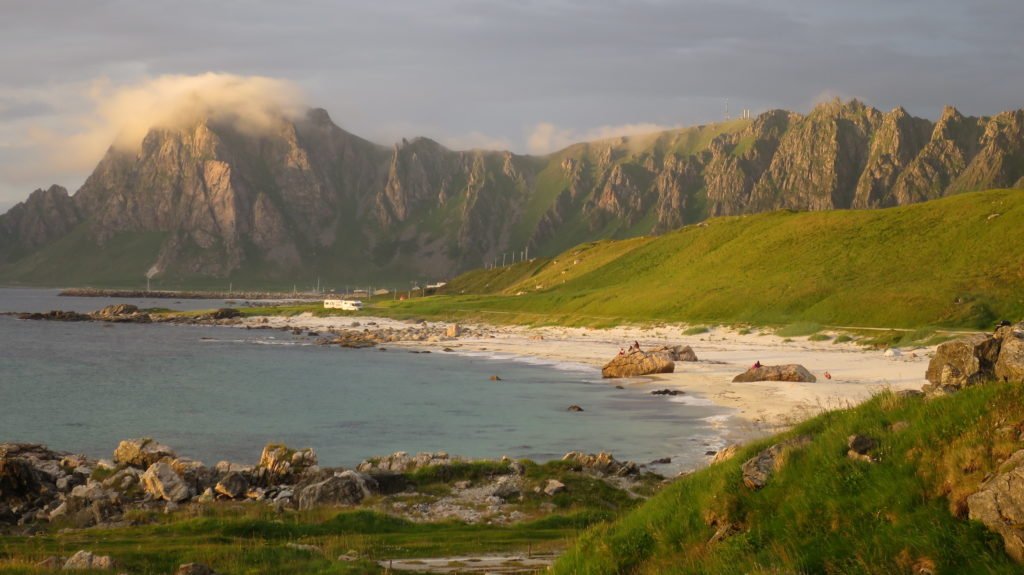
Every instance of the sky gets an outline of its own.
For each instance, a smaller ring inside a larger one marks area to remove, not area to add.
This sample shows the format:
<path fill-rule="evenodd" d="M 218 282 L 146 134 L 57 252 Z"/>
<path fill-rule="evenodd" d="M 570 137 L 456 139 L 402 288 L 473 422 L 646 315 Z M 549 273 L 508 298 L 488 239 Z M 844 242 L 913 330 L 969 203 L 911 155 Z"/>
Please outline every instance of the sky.
<path fill-rule="evenodd" d="M 149 94 L 149 107 L 158 106 L 169 82 L 212 74 L 269 83 L 306 105 L 325 108 L 340 127 L 384 145 L 422 134 L 454 148 L 501 148 L 523 153 L 544 153 L 576 141 L 715 121 L 746 108 L 756 113 L 776 107 L 805 112 L 823 99 L 856 97 L 884 111 L 901 105 L 917 116 L 936 118 L 944 105 L 954 105 L 968 115 L 987 115 L 1024 106 L 1024 3 L 1019 0 L 567 0 L 219 0 L 0 0 L 0 213 L 32 191 L 55 183 L 76 191 L 122 126 L 136 109 L 122 105 L 125 94 Z"/>

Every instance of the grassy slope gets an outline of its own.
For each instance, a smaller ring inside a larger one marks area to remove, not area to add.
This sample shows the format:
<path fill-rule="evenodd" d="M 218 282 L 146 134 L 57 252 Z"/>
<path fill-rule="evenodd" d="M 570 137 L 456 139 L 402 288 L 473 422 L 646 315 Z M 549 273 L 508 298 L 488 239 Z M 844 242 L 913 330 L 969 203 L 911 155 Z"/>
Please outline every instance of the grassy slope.
<path fill-rule="evenodd" d="M 957 395 L 933 400 L 899 398 L 887 392 L 856 408 L 827 413 L 802 424 L 786 436 L 808 434 L 814 437 L 809 447 L 786 454 L 784 466 L 760 492 L 742 486 L 740 464 L 779 437 L 745 447 L 735 458 L 695 473 L 675 483 L 620 520 L 592 528 L 558 564 L 554 572 L 570 574 L 633 573 L 918 573 L 917 567 L 931 566 L 934 573 L 1018 573 L 1020 569 L 1003 553 L 1001 540 L 978 523 L 966 521 L 965 498 L 1005 457 L 1023 447 L 1016 431 L 1024 420 L 1024 388 L 1019 384 L 994 384 L 972 388 Z M 878 439 L 877 464 L 851 460 L 845 456 L 847 436 L 858 432 Z M 737 525 L 739 532 L 716 543 L 709 542 L 716 530 L 715 521 Z M 893 422 L 908 422 L 906 429 L 892 428 Z"/>
<path fill-rule="evenodd" d="M 555 257 L 497 270 L 472 272 L 454 281 L 449 292 L 459 296 L 410 301 L 390 308 L 389 313 L 413 315 L 469 315 L 482 312 L 504 312 L 514 319 L 587 323 L 637 321 L 745 322 L 772 323 L 812 321 L 824 324 L 900 327 L 932 325 L 985 328 L 995 319 L 1024 317 L 1024 260 L 1016 246 L 1024 245 L 1024 195 L 1018 190 L 999 190 L 960 195 L 922 204 L 885 210 L 800 213 L 784 212 L 716 219 L 661 236 L 583 245 Z"/>

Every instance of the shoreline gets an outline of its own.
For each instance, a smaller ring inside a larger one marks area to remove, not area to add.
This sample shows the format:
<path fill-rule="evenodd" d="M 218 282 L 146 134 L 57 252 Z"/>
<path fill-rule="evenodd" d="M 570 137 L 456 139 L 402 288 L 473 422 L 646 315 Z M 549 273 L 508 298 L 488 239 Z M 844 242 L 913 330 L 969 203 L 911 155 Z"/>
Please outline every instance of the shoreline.
<path fill-rule="evenodd" d="M 634 388 L 667 388 L 682 391 L 684 396 L 733 410 L 729 434 L 740 442 L 782 430 L 825 410 L 856 405 L 886 387 L 895 391 L 920 388 L 927 383 L 924 374 L 935 347 L 916 347 L 902 351 L 897 357 L 887 356 L 882 350 L 866 349 L 854 343 L 811 342 L 805 338 L 789 339 L 756 329 L 746 335 L 728 327 L 715 327 L 702 334 L 684 335 L 687 326 L 666 324 L 656 327 L 619 326 L 614 328 L 530 327 L 473 323 L 460 326 L 469 333 L 461 336 L 388 342 L 386 346 L 456 353 L 547 364 L 552 366 L 571 365 L 600 369 L 621 348 L 636 340 L 645 348 L 682 344 L 691 346 L 699 357 L 697 362 L 676 362 L 676 372 L 623 380 L 606 379 L 608 384 Z M 262 316 L 234 320 L 235 327 L 253 329 L 300 329 L 304 331 L 353 333 L 371 327 L 378 328 L 408 329 L 412 322 L 372 316 L 316 317 L 309 313 L 295 316 Z M 814 383 L 779 382 L 733 383 L 732 378 L 757 361 L 768 364 L 797 363 L 806 366 L 819 380 Z M 421 323 L 436 332 L 451 324 L 444 322 Z M 827 370 L 833 379 L 823 377 Z"/>

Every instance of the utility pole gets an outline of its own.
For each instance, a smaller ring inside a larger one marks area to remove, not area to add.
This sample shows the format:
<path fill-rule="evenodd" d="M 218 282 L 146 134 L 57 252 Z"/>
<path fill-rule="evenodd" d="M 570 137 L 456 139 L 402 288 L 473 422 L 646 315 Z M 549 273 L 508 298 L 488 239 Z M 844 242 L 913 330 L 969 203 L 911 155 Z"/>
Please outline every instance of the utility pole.
<path fill-rule="evenodd" d="M 506 252 L 505 254 L 503 251 L 502 258 L 502 267 L 505 267 Z"/>

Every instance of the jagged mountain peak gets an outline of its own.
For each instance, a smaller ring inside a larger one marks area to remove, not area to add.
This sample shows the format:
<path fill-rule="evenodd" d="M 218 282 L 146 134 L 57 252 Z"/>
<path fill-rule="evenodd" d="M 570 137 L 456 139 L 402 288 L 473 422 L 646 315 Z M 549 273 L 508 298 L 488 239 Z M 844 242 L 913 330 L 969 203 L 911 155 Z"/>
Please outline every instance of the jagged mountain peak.
<path fill-rule="evenodd" d="M 156 278 L 259 277 L 291 285 L 294 274 L 353 280 L 387 276 L 439 278 L 492 262 L 504 252 L 530 250 L 531 254 L 552 254 L 582 241 L 667 231 L 717 215 L 743 214 L 778 209 L 818 210 L 896 206 L 977 188 L 1024 186 L 1024 110 L 986 118 L 968 118 L 949 107 L 937 123 L 915 117 L 899 106 L 884 114 L 858 100 L 835 100 L 818 105 L 807 114 L 772 109 L 758 116 L 631 137 L 579 143 L 545 156 L 521 156 L 505 151 L 454 151 L 429 138 L 404 139 L 385 148 L 342 130 L 322 108 L 253 131 L 234 123 L 205 118 L 186 126 L 150 130 L 136 152 L 112 148 L 73 197 L 58 188 L 36 193 L 0 219 L 0 277 L 33 278 L 60 266 L 39 263 L 73 257 L 81 261 L 100 248 L 136 255 L 124 265 L 126 278 L 143 277 L 146 271 L 157 270 Z M 74 245 L 60 244 L 76 230 Z"/>

